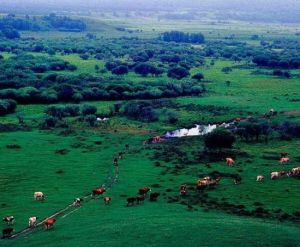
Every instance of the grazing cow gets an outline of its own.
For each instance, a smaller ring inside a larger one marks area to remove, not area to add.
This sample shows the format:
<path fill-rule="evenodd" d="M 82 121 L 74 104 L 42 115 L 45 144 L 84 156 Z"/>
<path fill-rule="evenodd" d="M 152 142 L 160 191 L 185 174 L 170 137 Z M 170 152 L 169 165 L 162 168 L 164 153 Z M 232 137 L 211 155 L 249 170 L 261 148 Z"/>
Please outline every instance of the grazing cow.
<path fill-rule="evenodd" d="M 141 196 L 137 196 L 136 199 L 137 204 L 143 203 L 145 199 L 144 195 L 139 195 Z"/>
<path fill-rule="evenodd" d="M 264 180 L 264 176 L 263 175 L 259 175 L 256 177 L 256 181 L 259 182 L 263 181 Z"/>
<path fill-rule="evenodd" d="M 127 198 L 127 206 L 126 204 L 127 208 L 129 206 L 133 206 L 135 201 L 136 201 L 136 198 L 134 197 L 129 197 L 131 198 Z"/>
<path fill-rule="evenodd" d="M 152 190 L 148 187 L 144 187 L 144 188 L 139 189 L 139 193 L 138 191 L 139 195 L 145 195 L 150 191 Z"/>
<path fill-rule="evenodd" d="M 235 162 L 232 158 L 228 157 L 230 158 L 226 158 L 226 164 L 231 167 L 232 166 L 236 163 Z"/>
<path fill-rule="evenodd" d="M 118 155 L 118 159 L 122 159 L 124 153 L 123 152 L 119 152 Z"/>
<path fill-rule="evenodd" d="M 126 150 L 129 150 L 129 144 L 126 144 L 125 147 Z"/>
<path fill-rule="evenodd" d="M 296 168 L 291 169 L 287 174 L 289 177 L 292 176 L 300 176 L 300 167 L 296 167 Z"/>
<path fill-rule="evenodd" d="M 202 191 L 206 188 L 210 186 L 214 186 L 218 185 L 221 179 L 220 178 L 214 179 L 209 178 L 211 177 L 205 177 L 202 179 L 198 180 L 197 185 L 197 187 L 196 187 L 198 191 Z"/>
<path fill-rule="evenodd" d="M 179 189 L 180 193 L 180 195 L 184 196 L 187 195 L 187 185 L 186 184 L 182 184 Z"/>
<path fill-rule="evenodd" d="M 12 228 L 7 228 L 2 230 L 3 239 L 6 238 L 10 238 L 11 237 L 13 232 L 14 232 L 14 229 Z"/>
<path fill-rule="evenodd" d="M 28 226 L 31 227 L 35 227 L 38 219 L 38 217 L 30 217 L 29 219 Z"/>
<path fill-rule="evenodd" d="M 280 157 L 280 162 L 281 164 L 288 163 L 289 162 L 289 158 L 287 157 L 282 157 L 281 159 Z"/>
<path fill-rule="evenodd" d="M 73 206 L 79 207 L 80 205 L 81 207 L 81 202 L 84 200 L 81 198 L 75 198 L 73 202 Z"/>
<path fill-rule="evenodd" d="M 279 178 L 285 175 L 287 173 L 285 171 L 281 171 L 279 172 L 271 172 L 271 178 L 272 180 L 275 179 Z"/>
<path fill-rule="evenodd" d="M 111 197 L 104 197 L 103 200 L 106 206 L 107 205 L 110 203 L 111 199 Z"/>
<path fill-rule="evenodd" d="M 56 219 L 52 218 L 50 218 L 48 219 L 45 221 L 44 220 L 43 226 L 44 224 L 44 229 L 48 230 L 51 226 L 52 228 L 56 221 Z"/>
<path fill-rule="evenodd" d="M 106 189 L 102 187 L 100 188 L 93 189 L 92 193 L 92 197 L 99 196 L 97 195 L 102 195 L 106 190 Z"/>
<path fill-rule="evenodd" d="M 150 201 L 157 201 L 158 196 L 159 198 L 160 193 L 154 192 L 155 193 L 150 193 Z"/>
<path fill-rule="evenodd" d="M 13 224 L 15 219 L 14 216 L 7 216 L 3 218 L 3 222 L 4 222 L 8 225 L 12 225 Z"/>
<path fill-rule="evenodd" d="M 44 200 L 45 197 L 44 196 L 43 192 L 35 192 L 34 195 L 35 200 Z"/>

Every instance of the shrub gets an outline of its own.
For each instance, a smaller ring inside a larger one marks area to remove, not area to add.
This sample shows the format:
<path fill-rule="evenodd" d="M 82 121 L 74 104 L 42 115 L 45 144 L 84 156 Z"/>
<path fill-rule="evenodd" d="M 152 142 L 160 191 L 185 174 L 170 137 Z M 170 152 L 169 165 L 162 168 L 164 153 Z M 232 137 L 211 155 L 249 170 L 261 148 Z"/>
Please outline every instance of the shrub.
<path fill-rule="evenodd" d="M 209 149 L 217 149 L 221 150 L 223 148 L 232 148 L 233 145 L 235 141 L 235 137 L 230 131 L 223 129 L 217 129 L 212 132 L 206 135 L 204 138 L 205 147 Z"/>
<path fill-rule="evenodd" d="M 13 100 L 7 99 L 9 100 L 0 100 L 0 116 L 6 115 L 7 114 L 15 112 L 15 110 L 17 106 L 16 102 Z"/>
<path fill-rule="evenodd" d="M 91 115 L 96 114 L 97 110 L 98 109 L 94 106 L 85 104 L 85 105 L 82 106 L 81 110 L 81 114 L 85 116 L 87 115 Z"/>

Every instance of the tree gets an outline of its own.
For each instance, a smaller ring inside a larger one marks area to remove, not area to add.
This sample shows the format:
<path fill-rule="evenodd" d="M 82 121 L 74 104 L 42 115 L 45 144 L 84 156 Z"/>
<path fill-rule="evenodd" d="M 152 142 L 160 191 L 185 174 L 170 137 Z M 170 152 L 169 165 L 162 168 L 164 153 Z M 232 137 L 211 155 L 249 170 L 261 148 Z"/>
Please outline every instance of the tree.
<path fill-rule="evenodd" d="M 85 104 L 85 105 L 82 106 L 81 110 L 81 114 L 85 116 L 88 115 L 92 115 L 96 114 L 97 110 L 98 109 L 94 106 Z"/>
<path fill-rule="evenodd" d="M 168 77 L 174 78 L 180 80 L 183 78 L 188 76 L 189 75 L 189 71 L 187 69 L 180 67 L 177 67 L 169 69 L 168 73 Z"/>
<path fill-rule="evenodd" d="M 191 77 L 193 78 L 191 79 L 194 79 L 198 81 L 200 81 L 204 79 L 204 75 L 201 73 L 197 73 Z"/>
<path fill-rule="evenodd" d="M 0 100 L 0 116 L 7 115 L 5 114 L 13 113 L 15 110 L 17 105 L 15 101 L 13 100 L 8 99 L 6 100 Z"/>
<path fill-rule="evenodd" d="M 20 35 L 18 31 L 14 29 L 10 28 L 7 28 L 2 30 L 2 34 L 8 39 L 16 39 L 20 38 Z"/>
<path fill-rule="evenodd" d="M 235 141 L 235 137 L 230 131 L 223 129 L 217 129 L 212 132 L 206 135 L 205 135 L 204 139 L 205 147 L 209 149 L 218 149 L 220 152 L 222 148 L 232 148 L 233 145 Z"/>
<path fill-rule="evenodd" d="M 84 120 L 86 121 L 84 122 L 90 123 L 88 124 L 92 127 L 94 127 L 97 120 L 97 117 L 95 115 L 89 114 L 91 115 L 86 115 Z"/>
<path fill-rule="evenodd" d="M 124 65 L 119 65 L 121 66 L 118 66 L 114 68 L 113 68 L 111 72 L 114 74 L 119 75 L 123 75 L 128 73 L 128 67 Z"/>

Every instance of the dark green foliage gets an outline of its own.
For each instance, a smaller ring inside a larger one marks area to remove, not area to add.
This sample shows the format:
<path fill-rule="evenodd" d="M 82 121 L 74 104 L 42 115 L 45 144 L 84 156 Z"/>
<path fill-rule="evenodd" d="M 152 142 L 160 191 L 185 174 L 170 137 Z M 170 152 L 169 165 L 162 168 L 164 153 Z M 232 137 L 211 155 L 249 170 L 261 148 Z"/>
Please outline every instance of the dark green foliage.
<path fill-rule="evenodd" d="M 163 72 L 164 71 L 152 65 L 147 63 L 139 63 L 134 69 L 135 73 L 139 74 L 143 76 L 147 76 L 148 74 L 157 75 L 155 76 L 162 74 Z"/>
<path fill-rule="evenodd" d="M 15 110 L 17 106 L 16 102 L 13 100 L 9 100 L 9 99 L 7 100 L 0 100 L 0 116 L 7 115 L 5 114 L 13 113 Z"/>
<path fill-rule="evenodd" d="M 119 65 L 121 66 L 118 66 L 112 69 L 111 72 L 114 74 L 119 75 L 123 75 L 128 73 L 128 67 L 124 65 Z"/>
<path fill-rule="evenodd" d="M 278 70 L 274 70 L 273 73 L 274 76 L 282 77 L 289 78 L 291 77 L 291 75 L 289 71 L 284 71 L 280 70 L 276 69 Z"/>
<path fill-rule="evenodd" d="M 92 115 L 96 113 L 97 112 L 97 108 L 95 106 L 84 104 L 81 109 L 81 114 L 85 116 L 88 115 Z"/>
<path fill-rule="evenodd" d="M 204 79 L 204 75 L 201 73 L 196 73 L 198 74 L 194 74 L 192 77 L 192 79 L 194 79 L 198 81 L 200 81 Z"/>
<path fill-rule="evenodd" d="M 145 122 L 151 122 L 158 121 L 159 118 L 156 110 L 154 110 L 150 103 L 146 102 L 131 102 L 133 103 L 129 103 L 125 106 L 124 113 L 125 115 L 132 119 L 139 120 Z"/>
<path fill-rule="evenodd" d="M 54 14 L 50 14 L 49 16 L 45 16 L 44 15 L 43 20 L 49 23 L 51 27 L 62 30 L 84 31 L 86 29 L 86 25 L 83 21 L 79 20 L 75 20 L 65 16 L 58 16 Z"/>
<path fill-rule="evenodd" d="M 288 140 L 294 138 L 299 138 L 300 136 L 300 124 L 295 122 L 289 122 L 287 121 L 285 122 L 279 126 L 278 130 L 280 135 L 282 139 L 286 139 Z"/>
<path fill-rule="evenodd" d="M 20 35 L 18 31 L 12 28 L 4 28 L 2 31 L 3 36 L 8 39 L 16 39 L 20 38 Z"/>
<path fill-rule="evenodd" d="M 91 127 L 94 127 L 97 120 L 97 117 L 95 115 L 89 114 L 91 115 L 86 115 L 84 119 L 86 123 L 87 122 Z"/>
<path fill-rule="evenodd" d="M 162 34 L 162 40 L 168 42 L 172 41 L 176 42 L 193 43 L 204 43 L 205 39 L 203 34 L 201 33 L 193 33 L 191 34 L 178 31 L 172 31 L 170 32 L 166 32 Z"/>
<path fill-rule="evenodd" d="M 223 148 L 232 148 L 233 145 L 235 141 L 235 137 L 230 131 L 223 129 L 217 129 L 212 132 L 206 135 L 205 135 L 204 139 L 205 147 L 209 149 L 217 149 L 221 150 Z"/>
<path fill-rule="evenodd" d="M 189 76 L 189 71 L 186 69 L 182 67 L 177 67 L 169 69 L 168 73 L 168 77 L 174 78 L 180 80 L 185 77 Z"/>

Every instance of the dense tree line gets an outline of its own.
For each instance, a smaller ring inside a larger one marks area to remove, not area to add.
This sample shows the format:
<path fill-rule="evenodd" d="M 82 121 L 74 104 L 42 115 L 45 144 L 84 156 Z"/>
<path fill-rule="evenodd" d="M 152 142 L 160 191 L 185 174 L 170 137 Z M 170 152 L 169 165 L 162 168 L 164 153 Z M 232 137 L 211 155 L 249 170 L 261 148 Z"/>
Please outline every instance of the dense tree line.
<path fill-rule="evenodd" d="M 172 42 L 170 41 L 177 42 L 192 43 L 196 43 L 200 44 L 205 42 L 205 38 L 203 34 L 201 33 L 186 33 L 179 31 L 171 31 L 169 32 L 164 32 L 161 37 L 163 41 L 168 42 Z"/>

